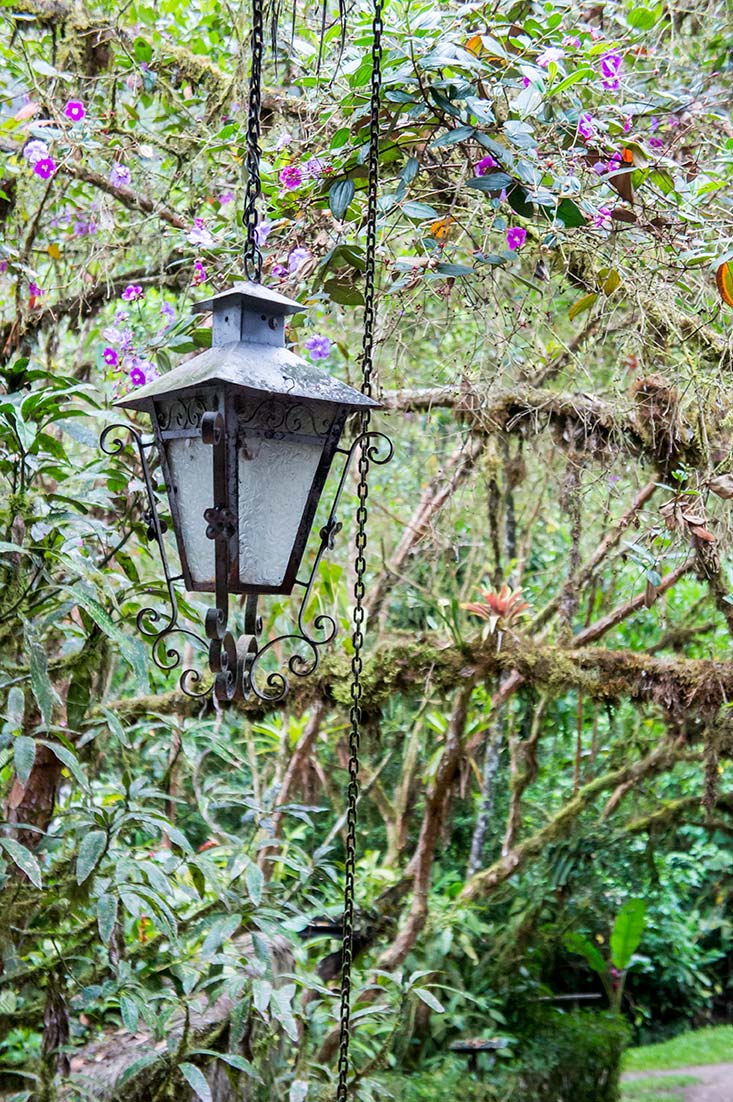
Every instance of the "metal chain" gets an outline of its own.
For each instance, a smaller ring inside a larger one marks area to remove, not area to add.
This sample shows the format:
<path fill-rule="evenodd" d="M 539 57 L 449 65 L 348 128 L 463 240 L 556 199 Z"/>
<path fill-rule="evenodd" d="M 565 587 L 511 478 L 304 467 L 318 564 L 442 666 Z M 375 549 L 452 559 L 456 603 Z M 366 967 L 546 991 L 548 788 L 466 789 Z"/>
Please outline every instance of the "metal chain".
<path fill-rule="evenodd" d="M 363 662 L 362 658 L 366 561 L 368 477 L 370 464 L 369 443 L 365 438 L 360 447 L 358 466 L 358 496 L 354 595 L 352 676 L 350 718 L 345 868 L 340 1006 L 340 1021 L 337 1102 L 347 1102 L 348 1090 L 351 1002 L 351 974 L 353 958 L 353 935 L 359 759 Z M 375 0 L 372 27 L 372 61 L 368 166 L 368 202 L 367 207 L 364 323 L 361 360 L 363 373 L 362 392 L 371 397 L 374 347 L 376 263 L 379 163 L 379 116 L 381 89 L 382 36 L 382 0 Z M 371 421 L 368 407 L 361 416 L 360 432 L 367 433 Z"/>
<path fill-rule="evenodd" d="M 258 243 L 257 230 L 259 217 L 257 203 L 261 193 L 260 165 L 261 101 L 262 67 L 264 40 L 264 21 L 263 0 L 252 0 L 252 25 L 250 38 L 251 60 L 245 166 L 247 176 L 243 217 L 246 240 L 244 254 L 244 266 L 246 278 L 255 282 L 260 282 L 262 267 L 262 253 Z"/>

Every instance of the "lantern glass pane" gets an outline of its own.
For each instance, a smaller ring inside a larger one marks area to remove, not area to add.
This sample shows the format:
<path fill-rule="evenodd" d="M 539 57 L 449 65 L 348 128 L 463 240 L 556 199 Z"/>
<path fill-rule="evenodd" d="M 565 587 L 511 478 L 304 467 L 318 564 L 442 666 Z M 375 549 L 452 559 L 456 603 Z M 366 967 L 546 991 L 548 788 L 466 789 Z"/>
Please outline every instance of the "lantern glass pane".
<path fill-rule="evenodd" d="M 192 581 L 196 585 L 213 589 L 215 580 L 215 543 L 205 535 L 207 524 L 204 518 L 204 511 L 213 505 L 213 448 L 194 436 L 167 440 L 165 444 L 171 483 L 169 490 L 172 510 L 177 502 L 179 521 L 177 536 L 182 543 Z"/>
<path fill-rule="evenodd" d="M 239 560 L 240 581 L 246 585 L 279 586 L 283 581 L 326 440 L 289 436 L 272 439 L 248 435 L 238 454 L 239 498 Z"/>

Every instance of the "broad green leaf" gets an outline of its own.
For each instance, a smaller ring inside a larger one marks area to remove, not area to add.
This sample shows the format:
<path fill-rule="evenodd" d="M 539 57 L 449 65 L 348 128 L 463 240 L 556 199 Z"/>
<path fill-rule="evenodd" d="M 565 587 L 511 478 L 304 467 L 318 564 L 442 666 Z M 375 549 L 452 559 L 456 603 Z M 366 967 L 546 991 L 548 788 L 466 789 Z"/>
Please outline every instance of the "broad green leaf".
<path fill-rule="evenodd" d="M 18 779 L 21 785 L 25 785 L 30 775 L 35 760 L 36 750 L 36 744 L 34 739 L 24 736 L 17 736 L 13 742 L 14 764 Z"/>
<path fill-rule="evenodd" d="M 402 208 L 403 212 L 407 217 L 419 220 L 433 219 L 437 219 L 439 216 L 438 212 L 431 206 L 425 203 L 414 201 L 408 201 L 403 204 Z"/>
<path fill-rule="evenodd" d="M 255 1007 L 260 1013 L 264 1014 L 268 1007 L 273 990 L 273 986 L 271 982 L 267 980 L 258 978 L 253 980 L 252 986 L 253 1002 Z"/>
<path fill-rule="evenodd" d="M 121 628 L 111 617 L 107 611 L 96 598 L 79 585 L 68 588 L 79 604 L 91 617 L 100 629 L 115 643 L 135 674 L 139 683 L 146 684 L 149 676 L 147 657 L 144 647 L 134 636 Z"/>
<path fill-rule="evenodd" d="M 110 892 L 107 892 L 100 897 L 97 903 L 97 922 L 101 941 L 106 945 L 109 944 L 117 918 L 118 908 L 118 897 Z"/>
<path fill-rule="evenodd" d="M 575 953 L 583 957 L 588 965 L 597 973 L 603 977 L 607 971 L 606 962 L 597 947 L 584 936 L 576 932 L 568 932 L 563 939 L 564 944 L 568 951 Z"/>
<path fill-rule="evenodd" d="M 189 1084 L 201 1102 L 213 1102 L 213 1100 L 210 1088 L 203 1074 L 199 1068 L 188 1062 L 181 1063 L 178 1069 Z"/>
<path fill-rule="evenodd" d="M 621 971 L 626 969 L 641 940 L 644 928 L 646 907 L 643 899 L 631 899 L 621 909 L 615 921 L 610 940 L 611 959 L 614 966 Z"/>
<path fill-rule="evenodd" d="M 434 148 L 448 147 L 472 137 L 475 132 L 475 128 L 471 126 L 458 126 L 441 135 L 430 143 L 430 148 Z"/>
<path fill-rule="evenodd" d="M 565 198 L 559 204 L 556 212 L 556 216 L 563 224 L 567 228 L 574 228 L 586 225 L 587 220 L 578 206 L 570 198 Z"/>
<path fill-rule="evenodd" d="M 26 876 L 36 888 L 41 889 L 42 883 L 40 867 L 36 858 L 26 847 L 14 839 L 0 836 L 0 844 L 5 850 L 15 864 Z"/>
<path fill-rule="evenodd" d="M 80 844 L 76 864 L 76 876 L 77 884 L 81 884 L 89 877 L 104 853 L 107 843 L 107 833 L 102 830 L 93 830 L 84 835 Z"/>
<path fill-rule="evenodd" d="M 118 1087 L 120 1087 L 134 1078 L 141 1071 L 155 1063 L 161 1059 L 161 1055 L 156 1052 L 148 1052 L 144 1056 L 137 1060 L 132 1064 L 123 1072 L 118 1081 Z"/>
<path fill-rule="evenodd" d="M 591 309 L 599 297 L 597 293 L 593 292 L 584 296 L 573 304 L 568 311 L 568 315 L 571 320 L 587 310 Z"/>
<path fill-rule="evenodd" d="M 250 863 L 245 872 L 245 880 L 249 896 L 255 906 L 260 906 L 264 884 L 264 877 L 260 868 L 254 863 Z"/>
<path fill-rule="evenodd" d="M 423 1003 L 437 1013 L 444 1013 L 445 1009 L 438 999 L 433 995 L 431 991 L 425 988 L 413 988 L 414 992 Z"/>
<path fill-rule="evenodd" d="M 139 1008 L 137 1002 L 126 996 L 120 997 L 120 1010 L 123 1024 L 126 1030 L 131 1033 L 135 1033 L 139 1022 Z"/>
<path fill-rule="evenodd" d="M 16 735 L 22 730 L 25 708 L 25 699 L 23 691 L 19 686 L 15 685 L 10 688 L 7 698 L 3 728 L 3 736 L 8 737 Z"/>
<path fill-rule="evenodd" d="M 213 923 L 203 942 L 201 950 L 201 956 L 204 962 L 215 954 L 224 941 L 228 941 L 241 923 L 241 917 L 237 915 L 230 915 Z"/>
<path fill-rule="evenodd" d="M 76 755 L 70 750 L 58 742 L 54 742 L 46 739 L 39 739 L 38 741 L 51 750 L 58 759 L 69 771 L 74 777 L 82 788 L 88 788 L 88 781 L 83 769 Z"/>
<path fill-rule="evenodd" d="M 355 186 L 353 180 L 349 179 L 345 179 L 334 183 L 330 188 L 328 198 L 329 206 L 335 219 L 342 220 L 355 194 Z"/>
<path fill-rule="evenodd" d="M 475 177 L 467 181 L 467 186 L 473 189 L 485 192 L 500 192 L 505 188 L 509 188 L 514 182 L 511 176 L 504 172 L 496 171 L 479 177 Z"/>
<path fill-rule="evenodd" d="M 730 262 L 726 261 L 717 268 L 716 275 L 716 283 L 721 298 L 728 306 L 733 306 L 733 266 Z"/>
<path fill-rule="evenodd" d="M 53 708 L 60 703 L 58 695 L 52 685 L 49 677 L 47 656 L 35 627 L 27 621 L 23 621 L 25 645 L 29 660 L 31 688 L 43 720 L 43 724 L 47 727 L 53 723 Z"/>

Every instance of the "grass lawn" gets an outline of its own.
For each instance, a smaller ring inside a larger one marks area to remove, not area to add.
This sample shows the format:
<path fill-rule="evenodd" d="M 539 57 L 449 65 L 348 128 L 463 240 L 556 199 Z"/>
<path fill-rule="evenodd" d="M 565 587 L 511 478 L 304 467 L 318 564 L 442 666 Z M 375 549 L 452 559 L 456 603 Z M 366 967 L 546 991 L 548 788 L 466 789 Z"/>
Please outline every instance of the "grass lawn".
<path fill-rule="evenodd" d="M 664 1070 L 690 1066 L 733 1062 L 733 1026 L 727 1025 L 707 1028 L 686 1033 L 664 1042 L 628 1050 L 625 1055 L 623 1065 L 624 1071 Z"/>
<path fill-rule="evenodd" d="M 621 1102 L 682 1102 L 684 1095 L 684 1088 L 699 1081 L 694 1076 L 686 1075 L 671 1075 L 663 1077 L 641 1079 L 623 1083 L 622 1087 Z"/>

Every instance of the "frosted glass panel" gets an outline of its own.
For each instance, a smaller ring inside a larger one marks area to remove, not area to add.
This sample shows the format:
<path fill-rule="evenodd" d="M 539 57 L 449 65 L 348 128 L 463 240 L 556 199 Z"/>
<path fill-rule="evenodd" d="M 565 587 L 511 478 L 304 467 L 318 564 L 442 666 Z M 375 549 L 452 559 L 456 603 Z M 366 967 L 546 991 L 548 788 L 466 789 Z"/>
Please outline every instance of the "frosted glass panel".
<path fill-rule="evenodd" d="M 323 442 L 298 438 L 273 440 L 248 433 L 238 456 L 239 482 L 240 581 L 252 585 L 277 586 L 282 583 L 310 489 L 322 454 Z"/>
<path fill-rule="evenodd" d="M 213 470 L 212 466 L 213 448 L 197 437 L 171 439 L 166 443 L 167 455 L 172 485 L 169 489 L 171 499 L 177 501 L 183 541 L 189 570 L 195 584 L 214 586 L 215 542 L 207 538 L 204 511 L 213 506 Z"/>

